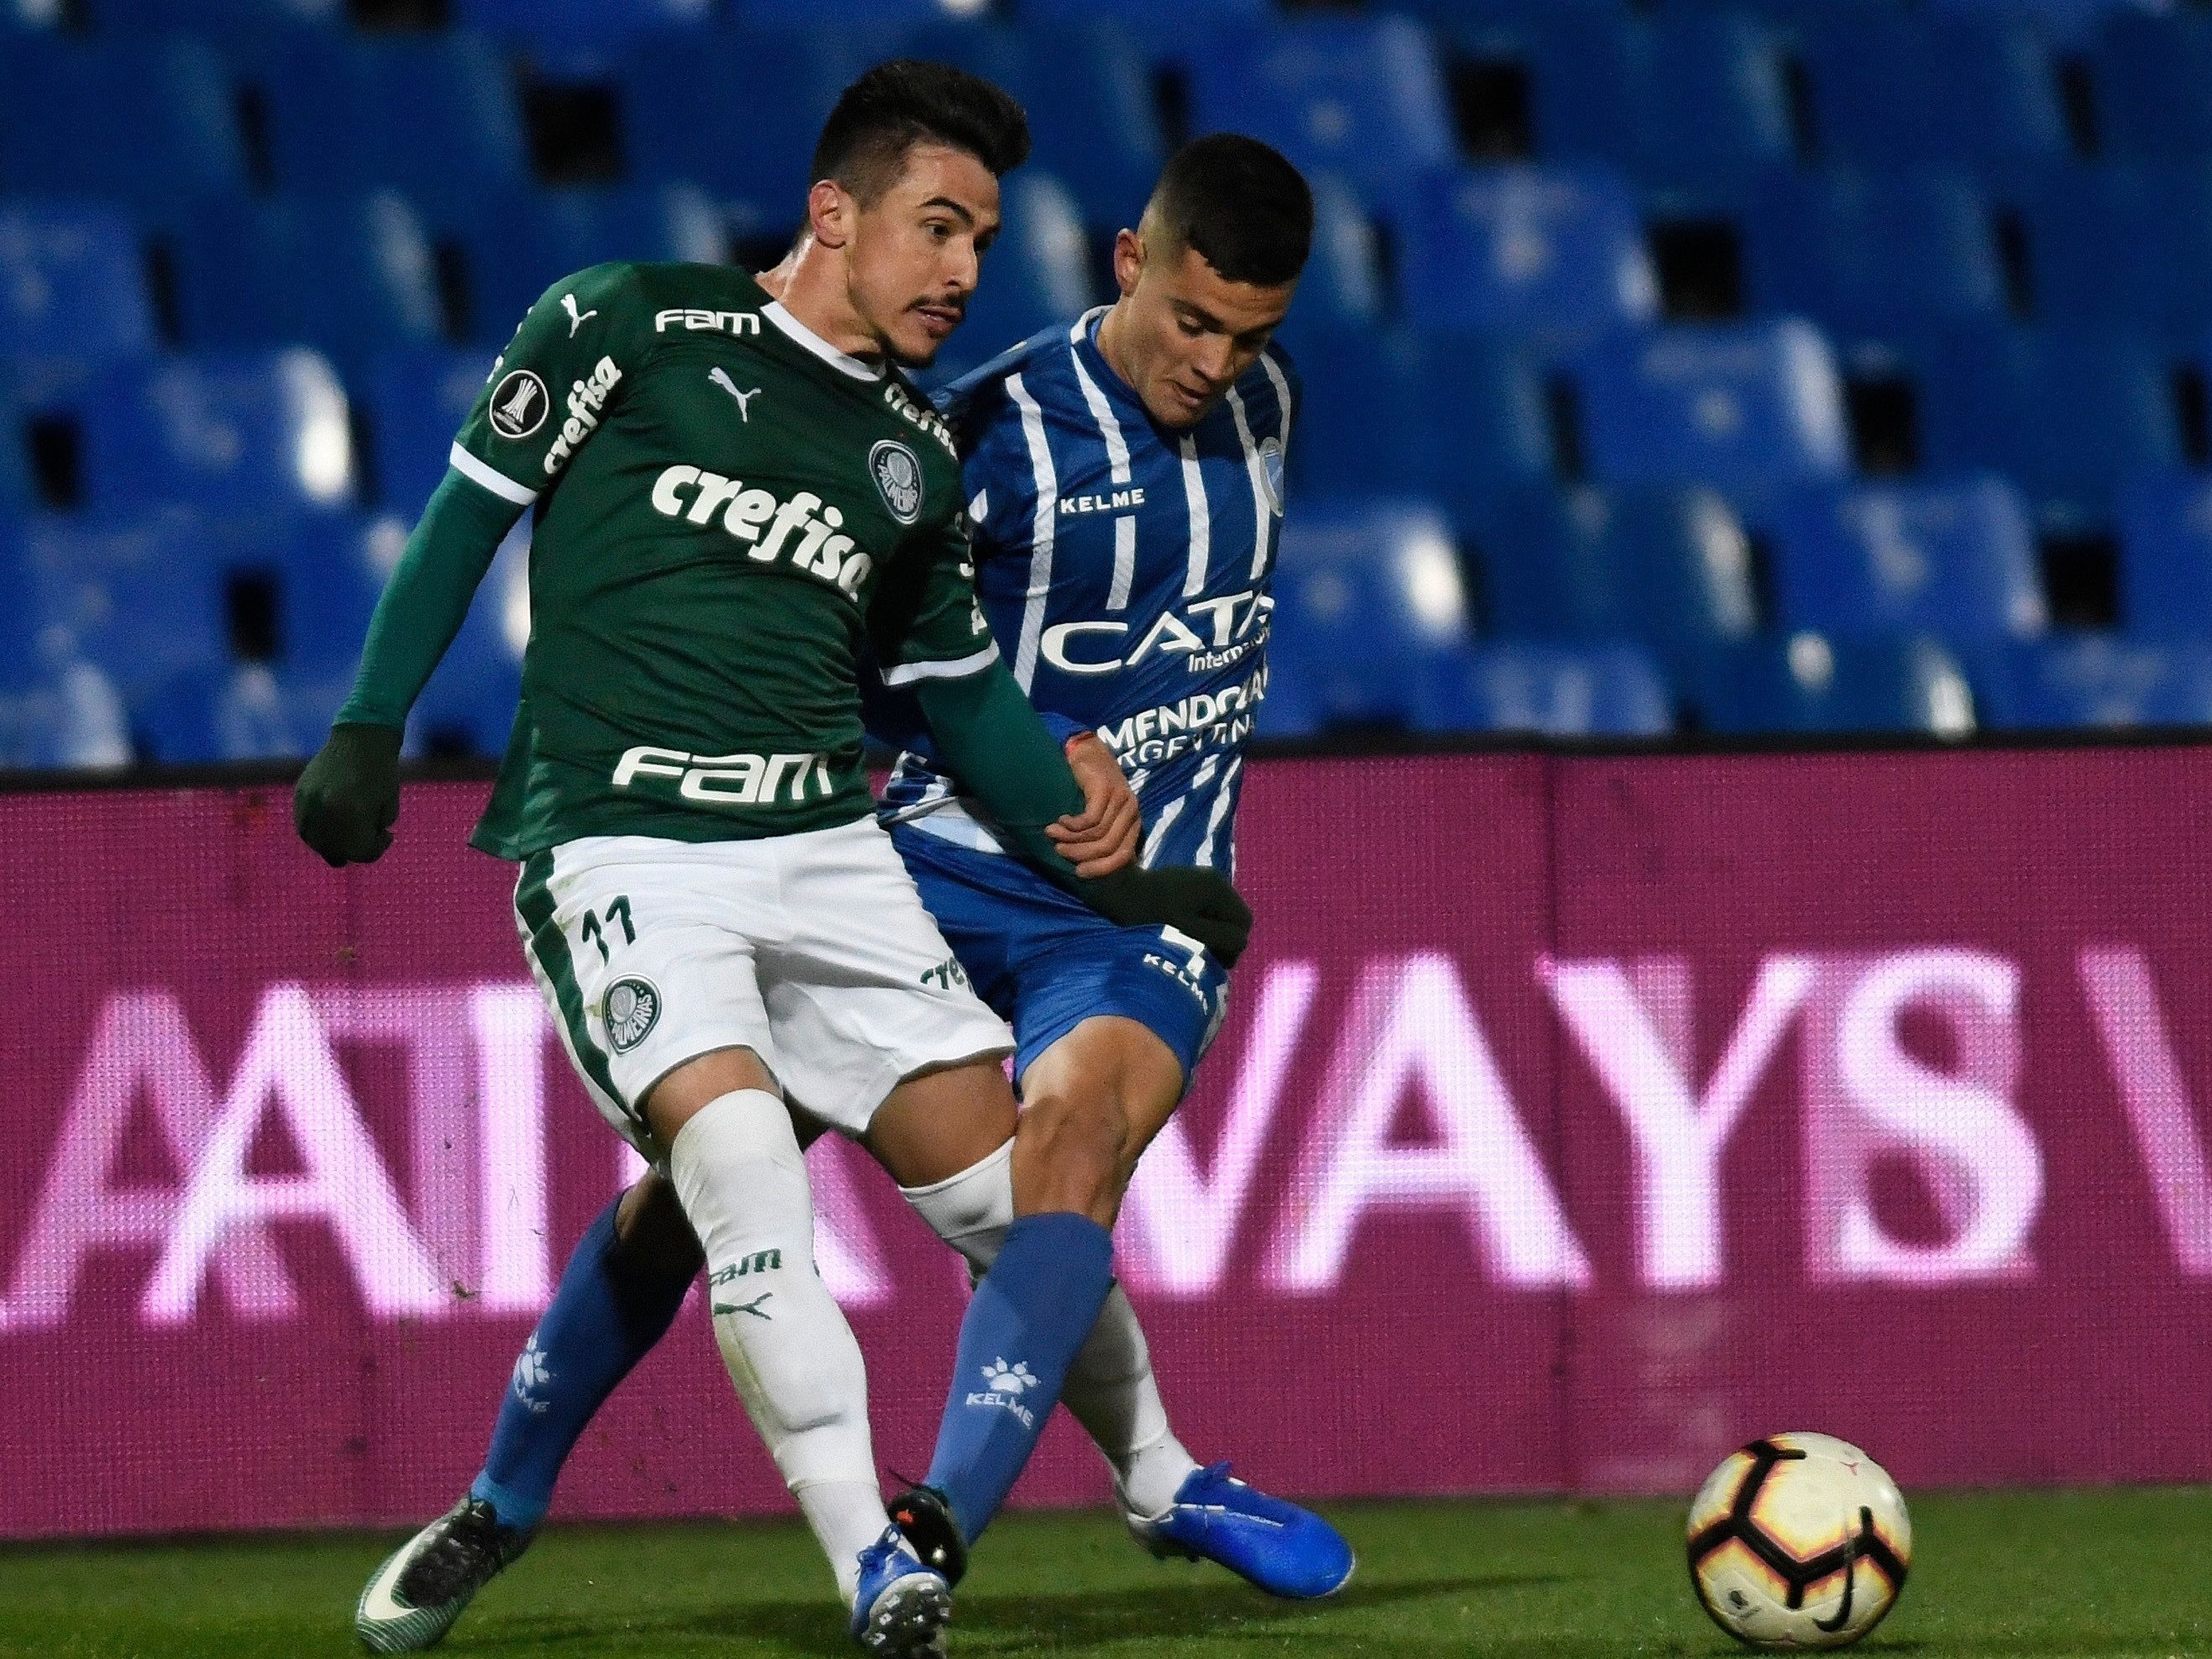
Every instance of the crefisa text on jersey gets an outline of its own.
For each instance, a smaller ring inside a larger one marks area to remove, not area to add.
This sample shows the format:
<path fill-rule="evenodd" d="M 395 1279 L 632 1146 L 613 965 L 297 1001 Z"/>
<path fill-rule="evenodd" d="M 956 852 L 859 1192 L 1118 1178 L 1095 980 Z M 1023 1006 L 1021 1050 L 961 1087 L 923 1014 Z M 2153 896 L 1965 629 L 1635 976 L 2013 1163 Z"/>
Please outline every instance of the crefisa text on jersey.
<path fill-rule="evenodd" d="M 543 470 L 549 477 L 557 472 L 574 450 L 598 425 L 598 411 L 603 408 L 612 388 L 622 380 L 622 371 L 611 357 L 602 356 L 589 375 L 574 381 L 566 401 L 568 416 L 544 459 Z"/>

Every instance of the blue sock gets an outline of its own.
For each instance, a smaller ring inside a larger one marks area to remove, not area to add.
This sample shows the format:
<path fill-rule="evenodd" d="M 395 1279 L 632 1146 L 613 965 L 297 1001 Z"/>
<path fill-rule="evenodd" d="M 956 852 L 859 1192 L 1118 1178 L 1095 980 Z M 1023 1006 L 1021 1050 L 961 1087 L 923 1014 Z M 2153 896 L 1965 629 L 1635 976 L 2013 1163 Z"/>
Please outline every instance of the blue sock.
<path fill-rule="evenodd" d="M 571 1255 L 550 1304 L 520 1357 L 497 1417 L 484 1468 L 471 1486 L 471 1496 L 492 1503 L 503 1526 L 532 1528 L 543 1521 L 564 1462 L 599 1407 L 671 1326 L 697 1269 L 695 1263 L 677 1279 L 670 1268 L 636 1261 L 617 1249 L 615 1220 L 619 1197 L 587 1229 Z"/>
<path fill-rule="evenodd" d="M 1053 1212 L 1015 1219 L 991 1268 L 978 1285 L 961 1328 L 954 1376 L 927 1484 L 945 1494 L 968 1540 L 979 1537 L 1004 1502 L 1033 1450 L 1060 1395 L 1068 1368 L 1092 1328 L 1112 1283 L 1112 1247 L 1109 1231 L 1083 1215 Z"/>

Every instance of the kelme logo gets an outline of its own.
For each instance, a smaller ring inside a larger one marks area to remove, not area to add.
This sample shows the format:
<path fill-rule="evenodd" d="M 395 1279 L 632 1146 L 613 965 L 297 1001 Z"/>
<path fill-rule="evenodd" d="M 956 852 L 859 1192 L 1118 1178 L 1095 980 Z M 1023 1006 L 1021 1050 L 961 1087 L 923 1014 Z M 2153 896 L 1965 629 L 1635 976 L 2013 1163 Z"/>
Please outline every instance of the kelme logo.
<path fill-rule="evenodd" d="M 880 440 L 870 453 L 870 469 L 886 507 L 902 524 L 913 525 L 920 516 L 923 498 L 923 484 L 921 464 L 913 451 L 895 440 Z"/>
<path fill-rule="evenodd" d="M 657 1021 L 661 1005 L 659 992 L 648 981 L 633 976 L 617 981 L 607 991 L 605 1002 L 605 1018 L 610 1045 L 616 1053 L 627 1053 L 645 1039 Z"/>
<path fill-rule="evenodd" d="M 550 407 L 550 398 L 543 380 L 528 369 L 515 369 L 501 380 L 491 396 L 489 421 L 495 434 L 512 441 L 529 438 L 544 424 Z"/>

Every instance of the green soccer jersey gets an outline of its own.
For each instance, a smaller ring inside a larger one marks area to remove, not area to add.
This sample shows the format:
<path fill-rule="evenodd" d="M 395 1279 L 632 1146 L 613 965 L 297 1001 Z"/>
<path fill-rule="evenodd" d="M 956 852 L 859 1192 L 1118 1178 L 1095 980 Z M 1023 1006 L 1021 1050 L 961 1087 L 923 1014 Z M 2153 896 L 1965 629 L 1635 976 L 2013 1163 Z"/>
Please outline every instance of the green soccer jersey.
<path fill-rule="evenodd" d="M 514 733 L 475 845 L 513 859 L 586 835 L 635 834 L 696 842 L 778 836 L 847 823 L 869 811 L 856 669 L 866 634 L 890 684 L 980 672 L 998 655 L 973 593 L 956 456 L 949 429 L 902 376 L 842 354 L 799 324 L 744 272 L 714 265 L 611 264 L 588 270 L 547 290 L 499 360 L 452 451 L 453 465 L 477 485 L 535 510 L 529 568 L 532 624 Z"/>

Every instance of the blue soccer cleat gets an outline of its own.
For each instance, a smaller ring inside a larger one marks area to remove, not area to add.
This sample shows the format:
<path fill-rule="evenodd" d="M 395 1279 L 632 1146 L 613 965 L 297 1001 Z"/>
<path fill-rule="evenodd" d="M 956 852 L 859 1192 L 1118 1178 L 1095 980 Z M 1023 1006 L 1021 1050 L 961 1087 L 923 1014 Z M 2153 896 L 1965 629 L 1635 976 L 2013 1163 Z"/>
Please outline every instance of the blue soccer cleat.
<path fill-rule="evenodd" d="M 943 1654 L 942 1635 L 951 1613 L 951 1592 L 945 1575 L 922 1563 L 895 1525 L 860 1553 L 860 1575 L 849 1627 L 854 1640 L 871 1653 L 889 1659 L 918 1659 Z"/>
<path fill-rule="evenodd" d="M 1296 1505 L 1269 1496 L 1232 1476 L 1225 1461 L 1194 1471 L 1184 1480 L 1173 1503 L 1160 1515 L 1146 1518 L 1123 1509 L 1131 1532 L 1156 1556 L 1217 1561 L 1268 1594 L 1289 1599 L 1314 1599 L 1334 1594 L 1349 1581 L 1357 1562 L 1346 1540 L 1325 1518 Z"/>

